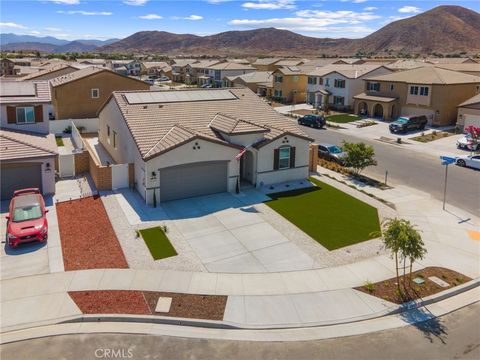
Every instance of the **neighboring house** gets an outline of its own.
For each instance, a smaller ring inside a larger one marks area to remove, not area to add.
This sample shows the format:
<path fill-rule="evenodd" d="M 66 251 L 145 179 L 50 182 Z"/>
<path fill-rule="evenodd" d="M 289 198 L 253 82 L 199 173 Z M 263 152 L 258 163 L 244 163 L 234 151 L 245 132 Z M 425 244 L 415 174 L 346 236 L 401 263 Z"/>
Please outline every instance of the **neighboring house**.
<path fill-rule="evenodd" d="M 112 60 L 107 62 L 107 67 L 111 70 L 112 70 L 122 75 L 127 76 L 129 75 L 127 67 L 127 65 L 133 61 L 134 60 Z"/>
<path fill-rule="evenodd" d="M 19 73 L 18 72 L 15 68 L 15 62 L 11 59 L 5 58 L 1 58 L 0 76 L 15 76 Z"/>
<path fill-rule="evenodd" d="M 268 72 L 272 72 L 278 68 L 279 67 L 275 64 L 281 60 L 281 58 L 259 58 L 251 65 L 254 67 L 259 71 Z"/>
<path fill-rule="evenodd" d="M 164 62 L 142 62 L 142 74 L 152 76 L 152 75 L 160 77 L 165 76 L 169 77 L 171 80 L 172 76 L 172 68 L 168 63 Z"/>
<path fill-rule="evenodd" d="M 214 65 L 224 62 L 224 60 L 200 60 L 194 63 L 187 64 L 185 68 L 185 84 L 199 84 L 201 81 L 201 79 L 208 79 L 208 67 Z"/>
<path fill-rule="evenodd" d="M 131 92 L 114 92 L 99 112 L 99 141 L 116 163 L 133 163 L 135 187 L 148 204 L 221 192 L 235 192 L 245 183 L 259 186 L 306 179 L 309 174 L 309 144 L 312 140 L 300 130 L 296 123 L 281 115 L 248 89 L 244 88 L 225 89 L 188 89 L 169 91 Z"/>
<path fill-rule="evenodd" d="M 77 59 L 77 63 L 82 64 L 80 65 L 92 66 L 103 67 L 107 67 L 108 63 L 108 60 L 104 59 Z"/>
<path fill-rule="evenodd" d="M 127 75 L 132 76 L 140 76 L 142 72 L 142 62 L 139 60 L 133 60 L 124 65 L 127 69 Z"/>
<path fill-rule="evenodd" d="M 199 61 L 195 59 L 173 59 L 172 70 L 172 79 L 175 83 L 176 82 L 184 83 L 186 79 L 186 73 L 187 65 L 196 63 Z"/>
<path fill-rule="evenodd" d="M 222 87 L 223 79 L 227 77 L 241 75 L 252 72 L 257 71 L 254 67 L 249 64 L 242 64 L 234 62 L 222 62 L 217 64 L 211 65 L 205 68 L 204 75 L 198 78 L 200 85 L 212 84 L 216 87 Z"/>
<path fill-rule="evenodd" d="M 404 71 L 396 72 L 389 74 L 366 78 L 364 92 L 355 96 L 355 113 L 388 119 L 394 119 L 400 115 L 426 115 L 430 125 L 438 126 L 453 125 L 457 120 L 457 106 L 461 103 L 480 92 L 480 77 L 430 66 Z"/>
<path fill-rule="evenodd" d="M 150 88 L 149 84 L 139 80 L 121 75 L 113 71 L 107 69 L 95 67 L 88 67 L 50 80 L 52 97 L 55 119 L 68 119 L 91 118 L 97 117 L 97 112 L 113 91 L 132 90 L 147 90 Z"/>
<path fill-rule="evenodd" d="M 307 76 L 305 71 L 301 67 L 293 66 L 279 68 L 272 73 L 273 81 L 273 91 L 272 98 L 284 103 L 302 103 L 306 101 Z"/>
<path fill-rule="evenodd" d="M 384 66 L 393 71 L 401 71 L 410 70 L 422 67 L 430 67 L 434 65 L 423 60 L 409 59 L 401 59 Z"/>
<path fill-rule="evenodd" d="M 283 59 L 279 61 L 274 64 L 278 67 L 276 68 L 283 67 L 291 67 L 300 66 L 306 63 L 308 61 L 304 59 Z"/>
<path fill-rule="evenodd" d="M 449 70 L 456 71 L 472 75 L 479 76 L 480 76 L 480 63 L 463 63 L 459 64 L 442 64 L 434 65 L 437 67 Z"/>
<path fill-rule="evenodd" d="M 60 76 L 65 75 L 78 70 L 78 69 L 70 65 L 66 64 L 60 64 L 56 66 L 50 66 L 44 69 L 39 69 L 39 71 L 34 72 L 30 74 L 23 76 L 17 80 L 25 81 L 28 80 L 49 80 Z"/>
<path fill-rule="evenodd" d="M 272 72 L 262 71 L 255 71 L 244 75 L 232 76 L 224 78 L 224 87 L 239 87 L 243 86 L 248 88 L 258 95 L 263 96 L 267 96 L 271 97 L 271 91 L 273 88 L 273 81 Z"/>
<path fill-rule="evenodd" d="M 39 188 L 44 195 L 55 193 L 55 158 L 57 155 L 57 147 L 54 134 L 38 134 L 29 132 L 5 129 L 0 129 L 0 162 L 1 190 L 0 188 L 1 201 L 11 198 L 15 190 L 27 188 Z"/>
<path fill-rule="evenodd" d="M 48 81 L 14 81 L 0 80 L 0 105 L 1 109 L 0 116 L 0 123 L 2 128 L 19 130 L 44 134 L 49 133 L 49 119 L 53 113 L 50 89 Z"/>
<path fill-rule="evenodd" d="M 458 106 L 457 128 L 463 130 L 467 127 L 472 125 L 480 128 L 480 94 L 478 94 L 473 97 L 465 101 Z"/>
<path fill-rule="evenodd" d="M 357 65 L 335 65 L 331 64 L 317 69 L 307 74 L 308 75 L 307 86 L 307 102 L 318 108 L 326 106 L 344 110 L 353 108 L 354 101 L 353 96 L 362 92 L 364 87 L 363 79 L 367 76 L 375 76 L 393 72 L 381 65 L 367 65 L 363 64 Z"/>
<path fill-rule="evenodd" d="M 444 58 L 428 58 L 424 61 L 426 61 L 432 64 L 473 64 L 478 63 L 473 59 L 468 57 L 464 58 L 460 58 L 458 57 L 456 58 L 446 57 Z"/>

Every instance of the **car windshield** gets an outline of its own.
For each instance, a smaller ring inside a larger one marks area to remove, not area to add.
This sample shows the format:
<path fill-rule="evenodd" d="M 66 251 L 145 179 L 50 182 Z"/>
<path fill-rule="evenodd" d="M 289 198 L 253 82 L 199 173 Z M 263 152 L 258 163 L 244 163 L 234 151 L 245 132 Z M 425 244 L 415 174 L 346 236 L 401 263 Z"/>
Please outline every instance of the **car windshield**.
<path fill-rule="evenodd" d="M 14 208 L 14 212 L 12 221 L 15 222 L 21 222 L 40 218 L 42 217 L 42 213 L 41 209 L 40 204 L 32 204 L 34 205 L 30 205 L 18 207 Z"/>
<path fill-rule="evenodd" d="M 335 154 L 341 153 L 343 151 L 337 146 L 329 146 L 328 149 L 330 153 Z"/>
<path fill-rule="evenodd" d="M 396 122 L 396 123 L 403 124 L 408 122 L 408 119 L 403 117 L 399 118 Z"/>

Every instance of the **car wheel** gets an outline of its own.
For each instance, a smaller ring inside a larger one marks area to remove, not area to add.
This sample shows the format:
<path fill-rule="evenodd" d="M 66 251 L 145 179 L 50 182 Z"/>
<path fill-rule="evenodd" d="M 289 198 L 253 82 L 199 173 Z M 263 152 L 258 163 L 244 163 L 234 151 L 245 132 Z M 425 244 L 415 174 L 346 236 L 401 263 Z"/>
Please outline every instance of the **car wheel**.
<path fill-rule="evenodd" d="M 457 165 L 462 166 L 460 167 L 464 167 L 466 166 L 466 162 L 463 160 L 461 159 L 457 161 Z"/>

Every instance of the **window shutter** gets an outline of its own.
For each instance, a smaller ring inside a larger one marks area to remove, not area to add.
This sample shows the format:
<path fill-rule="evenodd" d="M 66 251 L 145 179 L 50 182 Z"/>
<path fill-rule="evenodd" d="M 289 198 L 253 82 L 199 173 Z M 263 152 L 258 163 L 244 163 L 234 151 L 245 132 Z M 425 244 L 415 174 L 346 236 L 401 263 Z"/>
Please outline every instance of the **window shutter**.
<path fill-rule="evenodd" d="M 12 124 L 16 123 L 16 108 L 13 106 L 7 106 L 7 123 Z"/>
<path fill-rule="evenodd" d="M 274 161 L 273 168 L 274 170 L 278 170 L 279 168 L 279 149 L 274 149 Z"/>
<path fill-rule="evenodd" d="M 295 152 L 296 154 L 295 149 L 296 149 L 295 147 L 291 147 L 290 150 L 290 168 L 294 168 L 295 166 Z"/>
<path fill-rule="evenodd" d="M 35 121 L 36 123 L 41 122 L 43 122 L 43 106 L 41 105 L 36 105 L 34 109 L 35 117 Z"/>

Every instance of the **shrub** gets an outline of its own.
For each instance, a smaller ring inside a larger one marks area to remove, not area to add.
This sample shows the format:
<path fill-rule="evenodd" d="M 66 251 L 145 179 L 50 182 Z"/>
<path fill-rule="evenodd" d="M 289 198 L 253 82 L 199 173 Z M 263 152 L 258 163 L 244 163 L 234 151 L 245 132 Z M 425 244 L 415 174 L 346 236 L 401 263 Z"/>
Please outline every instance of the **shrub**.
<path fill-rule="evenodd" d="M 375 284 L 374 284 L 367 280 L 364 286 L 364 287 L 369 293 L 373 293 L 375 290 Z"/>

